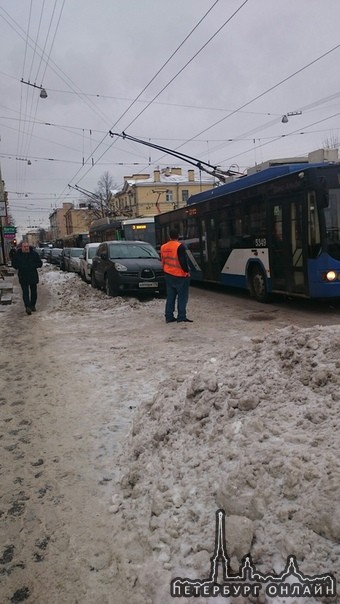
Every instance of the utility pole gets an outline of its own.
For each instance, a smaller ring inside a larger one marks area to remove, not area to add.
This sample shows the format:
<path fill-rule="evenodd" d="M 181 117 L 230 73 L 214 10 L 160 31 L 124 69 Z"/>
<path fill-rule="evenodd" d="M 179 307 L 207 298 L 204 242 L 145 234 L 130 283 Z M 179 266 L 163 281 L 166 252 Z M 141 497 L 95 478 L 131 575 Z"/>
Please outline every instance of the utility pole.
<path fill-rule="evenodd" d="M 1 265 L 5 265 L 6 261 L 5 252 L 4 239 L 3 226 L 3 222 L 2 218 L 7 216 L 7 212 L 6 203 L 5 197 L 4 182 L 1 177 L 1 167 L 0 169 L 0 227 L 1 249 Z"/>

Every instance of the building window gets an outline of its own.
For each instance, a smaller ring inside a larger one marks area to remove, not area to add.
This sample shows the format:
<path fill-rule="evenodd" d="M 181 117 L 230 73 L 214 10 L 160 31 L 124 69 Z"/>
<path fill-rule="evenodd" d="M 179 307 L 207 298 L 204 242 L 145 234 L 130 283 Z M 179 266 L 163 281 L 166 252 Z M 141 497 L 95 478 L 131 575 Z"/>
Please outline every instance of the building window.
<path fill-rule="evenodd" d="M 187 201 L 189 197 L 189 191 L 187 190 L 182 190 L 182 202 L 187 202 Z"/>
<path fill-rule="evenodd" d="M 172 202 L 173 200 L 173 192 L 171 190 L 167 190 L 166 193 L 166 202 Z"/>

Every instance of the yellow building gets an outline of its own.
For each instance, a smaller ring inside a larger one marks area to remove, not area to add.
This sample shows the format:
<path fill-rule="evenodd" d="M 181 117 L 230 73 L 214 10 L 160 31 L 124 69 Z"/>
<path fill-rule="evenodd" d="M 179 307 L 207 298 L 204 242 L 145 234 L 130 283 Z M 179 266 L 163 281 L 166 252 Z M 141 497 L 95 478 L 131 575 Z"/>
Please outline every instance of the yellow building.
<path fill-rule="evenodd" d="M 74 208 L 74 203 L 63 203 L 62 208 L 55 209 L 49 217 L 50 221 L 50 229 L 52 236 L 52 240 L 55 241 L 59 239 L 63 239 L 69 235 L 74 234 L 78 234 L 88 232 L 92 214 L 87 208 Z"/>
<path fill-rule="evenodd" d="M 191 169 L 187 171 L 187 175 L 182 175 L 182 168 L 166 168 L 161 170 L 154 170 L 152 178 L 149 174 L 137 174 L 124 177 L 124 184 L 122 190 L 115 193 L 112 198 L 113 210 L 118 214 L 128 217 L 140 217 L 151 216 L 185 206 L 188 198 L 192 195 L 211 189 L 214 185 L 214 180 L 195 175 L 195 171 Z"/>
<path fill-rule="evenodd" d="M 49 215 L 50 225 L 51 239 L 55 240 L 63 238 L 67 235 L 65 215 L 67 211 L 73 207 L 73 203 L 63 203 L 62 208 L 57 208 Z"/>
<path fill-rule="evenodd" d="M 88 232 L 91 213 L 87 208 L 82 208 L 76 209 L 72 207 L 67 210 L 65 214 L 66 231 L 66 235 L 77 234 Z"/>

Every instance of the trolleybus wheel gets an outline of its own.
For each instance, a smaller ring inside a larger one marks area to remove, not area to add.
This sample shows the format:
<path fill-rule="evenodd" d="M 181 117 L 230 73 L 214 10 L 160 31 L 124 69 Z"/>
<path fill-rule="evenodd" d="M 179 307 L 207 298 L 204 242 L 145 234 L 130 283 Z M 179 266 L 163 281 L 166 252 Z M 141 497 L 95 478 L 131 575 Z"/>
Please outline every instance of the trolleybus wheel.
<path fill-rule="evenodd" d="M 250 284 L 250 290 L 251 294 L 257 301 L 262 302 L 266 302 L 268 299 L 268 295 L 265 276 L 262 270 L 258 266 L 254 266 L 251 271 L 249 280 Z"/>

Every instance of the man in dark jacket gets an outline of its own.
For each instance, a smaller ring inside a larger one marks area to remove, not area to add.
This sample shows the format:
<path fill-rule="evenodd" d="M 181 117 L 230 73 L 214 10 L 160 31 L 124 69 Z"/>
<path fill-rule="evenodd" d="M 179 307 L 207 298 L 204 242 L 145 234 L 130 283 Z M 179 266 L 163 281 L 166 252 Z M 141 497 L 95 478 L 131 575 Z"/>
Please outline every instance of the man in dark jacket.
<path fill-rule="evenodd" d="M 37 285 L 39 280 L 37 268 L 42 267 L 42 261 L 39 256 L 27 242 L 23 242 L 20 249 L 18 249 L 14 254 L 11 249 L 11 259 L 13 268 L 18 269 L 18 276 L 22 291 L 24 304 L 28 315 L 36 311 L 37 291 Z"/>

